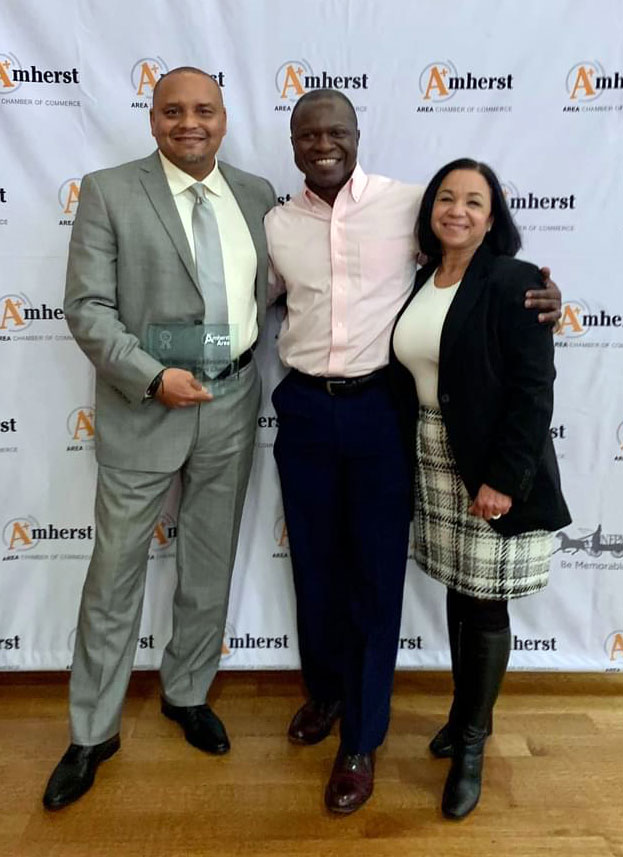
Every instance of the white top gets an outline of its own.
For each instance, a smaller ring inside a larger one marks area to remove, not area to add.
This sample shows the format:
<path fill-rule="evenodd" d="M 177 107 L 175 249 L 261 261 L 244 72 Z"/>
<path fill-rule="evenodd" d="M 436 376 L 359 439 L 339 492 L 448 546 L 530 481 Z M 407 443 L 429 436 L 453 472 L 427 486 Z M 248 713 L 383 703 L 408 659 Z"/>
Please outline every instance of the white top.
<path fill-rule="evenodd" d="M 256 251 L 246 222 L 231 190 L 219 170 L 217 161 L 212 171 L 202 182 L 205 194 L 209 196 L 216 218 L 220 237 L 227 296 L 229 323 L 238 325 L 238 354 L 248 350 L 255 342 L 258 336 L 257 319 L 257 307 L 255 297 L 255 282 L 257 267 Z M 197 180 L 180 169 L 159 152 L 164 172 L 172 194 L 194 259 L 195 251 L 192 224 L 192 217 L 195 197 L 190 188 Z"/>
<path fill-rule="evenodd" d="M 435 271 L 413 299 L 396 326 L 393 343 L 396 356 L 409 370 L 415 379 L 418 398 L 421 405 L 439 410 L 439 404 L 437 395 L 439 355 L 441 334 L 446 315 L 461 282 L 441 288 L 434 285 Z"/>

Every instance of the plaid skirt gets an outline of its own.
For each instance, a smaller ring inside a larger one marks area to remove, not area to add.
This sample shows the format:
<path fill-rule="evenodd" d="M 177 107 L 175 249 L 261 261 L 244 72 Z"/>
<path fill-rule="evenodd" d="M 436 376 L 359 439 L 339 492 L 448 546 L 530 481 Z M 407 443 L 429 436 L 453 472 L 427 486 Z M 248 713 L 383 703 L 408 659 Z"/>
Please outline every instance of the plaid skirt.
<path fill-rule="evenodd" d="M 498 535 L 484 519 L 467 514 L 472 501 L 459 474 L 452 454 L 441 412 L 420 407 L 416 440 L 417 458 L 417 472 L 415 514 L 415 559 L 428 575 L 460 593 L 483 599 L 510 599 L 536 592 L 547 585 L 552 548 L 552 534 L 544 529 L 513 536 Z"/>

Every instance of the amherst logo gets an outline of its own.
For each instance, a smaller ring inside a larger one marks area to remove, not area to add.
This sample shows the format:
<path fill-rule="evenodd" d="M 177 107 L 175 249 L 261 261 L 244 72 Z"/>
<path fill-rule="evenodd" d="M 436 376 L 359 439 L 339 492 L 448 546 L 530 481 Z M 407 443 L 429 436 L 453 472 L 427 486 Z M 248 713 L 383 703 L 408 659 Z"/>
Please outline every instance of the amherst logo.
<path fill-rule="evenodd" d="M 20 635 L 16 634 L 16 635 L 10 637 L 6 637 L 0 638 L 0 651 L 20 650 L 20 643 L 21 639 Z"/>
<path fill-rule="evenodd" d="M 532 651 L 541 652 L 558 651 L 558 643 L 557 638 L 519 638 L 516 634 L 513 637 L 513 651 Z"/>
<path fill-rule="evenodd" d="M 289 540 L 285 521 L 285 517 L 282 515 L 277 518 L 274 526 L 273 533 L 276 545 L 276 551 L 272 554 L 273 558 L 289 558 Z"/>
<path fill-rule="evenodd" d="M 285 634 L 278 636 L 254 636 L 247 632 L 243 636 L 238 634 L 234 626 L 227 622 L 221 651 L 221 661 L 225 661 L 235 655 L 237 650 L 243 650 L 256 649 L 265 650 L 290 649 L 289 635 Z"/>
<path fill-rule="evenodd" d="M 130 75 L 132 87 L 136 97 L 143 100 L 130 103 L 132 108 L 144 109 L 150 107 L 153 97 L 153 91 L 159 78 L 163 75 L 168 73 L 169 69 L 162 57 L 145 57 L 138 60 L 132 68 Z M 225 74 L 222 70 L 210 75 L 222 89 L 225 85 Z"/>
<path fill-rule="evenodd" d="M 13 554 L 29 550 L 36 546 L 38 541 L 33 534 L 35 530 L 39 528 L 38 521 L 31 516 L 25 516 L 18 518 L 10 519 L 4 526 L 2 535 L 4 546 L 9 554 Z M 6 556 L 2 559 L 17 558 Z"/>
<path fill-rule="evenodd" d="M 41 69 L 34 65 L 24 69 L 15 55 L 7 53 L 0 53 L 0 90 L 5 92 L 17 90 L 23 83 L 68 84 L 79 84 L 79 70 L 75 68 L 62 70 L 54 69 Z"/>
<path fill-rule="evenodd" d="M 604 649 L 608 659 L 612 662 L 620 662 L 623 667 L 623 630 L 618 630 L 611 633 L 607 638 L 604 644 Z"/>
<path fill-rule="evenodd" d="M 71 178 L 63 182 L 58 192 L 58 200 L 62 213 L 66 217 L 59 220 L 59 225 L 64 226 L 73 226 L 73 218 L 75 215 L 79 199 L 81 180 L 80 178 Z"/>
<path fill-rule="evenodd" d="M 57 528 L 54 524 L 49 524 L 42 526 L 32 527 L 31 532 L 33 541 L 46 540 L 89 540 L 93 539 L 94 528 L 91 524 L 85 527 L 65 527 Z"/>
<path fill-rule="evenodd" d="M 621 422 L 617 428 L 616 434 L 617 440 L 617 446 L 618 448 L 617 455 L 615 455 L 615 461 L 619 462 L 623 462 L 623 422 Z"/>
<path fill-rule="evenodd" d="M 368 73 L 353 75 L 334 75 L 326 71 L 315 74 L 307 60 L 290 60 L 285 62 L 280 66 L 275 75 L 275 86 L 279 94 L 279 99 L 294 102 L 308 91 L 316 89 L 355 90 L 368 89 Z M 292 110 L 289 106 L 283 104 L 275 109 Z"/>
<path fill-rule="evenodd" d="M 578 63 L 569 70 L 566 80 L 566 87 L 570 100 L 584 102 L 593 100 L 601 96 L 605 91 L 623 89 L 623 75 L 617 71 L 612 75 L 607 74 L 602 64 L 596 60 Z"/>
<path fill-rule="evenodd" d="M 168 66 L 161 57 L 145 57 L 137 61 L 132 68 L 130 75 L 132 87 L 136 96 L 151 100 L 153 95 L 153 90 L 159 78 L 164 74 L 168 73 Z M 131 107 L 145 107 L 145 102 L 139 103 L 134 102 Z"/>
<path fill-rule="evenodd" d="M 64 320 L 64 313 L 62 307 L 50 307 L 45 302 L 36 307 L 24 293 L 12 293 L 0 297 L 0 338 L 9 339 L 8 336 L 1 337 L 2 332 L 15 333 L 26 330 L 33 321 L 50 320 Z"/>
<path fill-rule="evenodd" d="M 513 74 L 495 75 L 483 75 L 469 71 L 465 74 L 460 74 L 451 60 L 431 62 L 420 72 L 419 87 L 423 102 L 439 102 L 447 100 L 455 96 L 457 92 L 472 91 L 508 91 L 513 89 Z"/>
<path fill-rule="evenodd" d="M 576 207 L 576 198 L 575 194 L 571 194 L 564 196 L 546 196 L 538 195 L 530 191 L 527 196 L 520 193 L 516 186 L 509 182 L 502 183 L 502 189 L 509 207 L 512 211 L 533 210 L 574 210 Z"/>
<path fill-rule="evenodd" d="M 177 524 L 174 518 L 169 513 L 163 513 L 155 527 L 150 549 L 156 552 L 161 552 L 172 546 L 173 540 L 177 538 Z"/>
<path fill-rule="evenodd" d="M 565 303 L 562 307 L 562 315 L 555 332 L 556 337 L 571 339 L 585 336 L 592 328 L 613 328 L 617 329 L 623 327 L 623 315 L 619 314 L 612 315 L 603 309 L 593 313 L 586 302 L 579 300 Z"/>
<path fill-rule="evenodd" d="M 67 447 L 67 451 L 80 451 L 85 449 L 85 447 L 91 449 L 95 438 L 95 410 L 93 406 L 83 406 L 75 409 L 68 415 L 66 423 L 67 432 L 71 441 Z"/>

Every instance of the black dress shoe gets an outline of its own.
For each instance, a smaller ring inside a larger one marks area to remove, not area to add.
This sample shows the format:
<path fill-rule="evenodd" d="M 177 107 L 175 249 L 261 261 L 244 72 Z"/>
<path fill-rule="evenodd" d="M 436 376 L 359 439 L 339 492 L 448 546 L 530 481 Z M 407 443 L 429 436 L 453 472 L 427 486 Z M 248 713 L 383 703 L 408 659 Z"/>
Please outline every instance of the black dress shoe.
<path fill-rule="evenodd" d="M 312 745 L 321 741 L 329 735 L 334 724 L 341 714 L 341 701 L 324 702 L 311 699 L 298 710 L 291 721 L 288 731 L 289 740 L 297 744 Z"/>
<path fill-rule="evenodd" d="M 374 753 L 354 754 L 345 753 L 340 747 L 335 761 L 330 779 L 325 792 L 325 803 L 328 809 L 335 813 L 348 814 L 357 810 L 372 796 L 374 781 Z"/>
<path fill-rule="evenodd" d="M 161 702 L 161 710 L 164 715 L 182 726 L 186 739 L 192 746 L 209 753 L 221 755 L 229 751 L 230 743 L 224 725 L 207 704 L 192 706 L 173 706 L 163 698 Z"/>
<path fill-rule="evenodd" d="M 87 746 L 71 744 L 52 774 L 48 782 L 43 798 L 43 804 L 47 810 L 57 810 L 76 801 L 90 789 L 93 784 L 97 768 L 101 762 L 111 757 L 120 747 L 119 734 L 105 741 L 94 746 Z"/>

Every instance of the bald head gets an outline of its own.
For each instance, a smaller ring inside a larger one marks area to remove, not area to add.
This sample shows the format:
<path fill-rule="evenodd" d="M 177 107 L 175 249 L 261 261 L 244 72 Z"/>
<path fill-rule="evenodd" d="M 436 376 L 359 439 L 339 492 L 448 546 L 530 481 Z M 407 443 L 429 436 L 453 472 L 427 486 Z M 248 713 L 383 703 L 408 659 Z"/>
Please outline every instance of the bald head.
<path fill-rule="evenodd" d="M 330 101 L 342 104 L 346 112 L 351 118 L 355 129 L 357 129 L 357 115 L 354 107 L 352 103 L 345 95 L 338 91 L 330 89 L 316 89 L 308 92 L 301 97 L 297 102 L 292 112 L 290 120 L 290 129 L 293 129 L 299 113 L 307 108 L 320 102 L 325 102 Z"/>
<path fill-rule="evenodd" d="M 169 87 L 166 84 L 179 75 L 197 75 L 205 79 L 206 84 L 215 88 L 215 92 L 223 106 L 223 101 L 221 89 L 212 76 L 202 70 L 195 67 L 187 66 L 175 68 L 160 77 L 156 83 L 153 90 L 153 97 L 154 105 L 162 86 L 165 90 Z"/>

